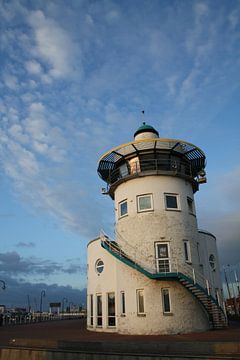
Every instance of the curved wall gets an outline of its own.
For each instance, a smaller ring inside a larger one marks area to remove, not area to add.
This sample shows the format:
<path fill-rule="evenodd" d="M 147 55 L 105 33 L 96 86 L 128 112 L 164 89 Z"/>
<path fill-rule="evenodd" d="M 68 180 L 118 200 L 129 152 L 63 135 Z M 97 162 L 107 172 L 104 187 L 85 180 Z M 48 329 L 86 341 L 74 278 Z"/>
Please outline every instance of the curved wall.
<path fill-rule="evenodd" d="M 156 255 L 156 243 L 163 243 L 165 242 L 169 244 L 171 271 L 180 271 L 180 267 L 184 267 L 186 271 L 191 273 L 191 263 L 194 264 L 198 263 L 197 246 L 198 236 L 197 223 L 194 206 L 192 202 L 193 211 L 190 213 L 188 200 L 194 200 L 192 188 L 191 184 L 183 179 L 171 176 L 146 176 L 133 179 L 121 184 L 117 188 L 115 192 L 116 235 L 116 239 L 126 252 L 139 260 L 144 258 L 148 266 L 156 267 L 155 259 Z M 138 196 L 145 195 L 151 194 L 153 208 L 148 211 L 139 212 L 138 203 Z M 166 194 L 171 195 L 176 195 L 178 204 L 178 209 L 166 210 Z M 128 212 L 126 215 L 121 217 L 120 210 L 121 201 L 127 200 Z M 188 242 L 189 261 L 186 263 L 185 255 L 184 241 Z"/>

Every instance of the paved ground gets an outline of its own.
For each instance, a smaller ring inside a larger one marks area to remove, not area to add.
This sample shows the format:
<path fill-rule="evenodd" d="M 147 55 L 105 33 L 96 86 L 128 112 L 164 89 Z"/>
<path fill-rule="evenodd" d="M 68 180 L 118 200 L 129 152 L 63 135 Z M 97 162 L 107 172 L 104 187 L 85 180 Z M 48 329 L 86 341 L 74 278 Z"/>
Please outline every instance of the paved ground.
<path fill-rule="evenodd" d="M 69 320 L 46 322 L 34 324 L 22 325 L 16 325 L 4 327 L 0 327 L 0 346 L 12 345 L 23 346 L 30 346 L 49 348 L 57 348 L 60 341 L 68 342 L 69 341 L 89 343 L 90 342 L 119 343 L 123 343 L 127 344 L 128 342 L 141 343 L 147 343 L 160 342 L 164 343 L 183 342 L 211 342 L 215 343 L 232 342 L 240 344 L 240 322 L 232 322 L 228 328 L 223 330 L 213 330 L 201 333 L 196 333 L 180 335 L 169 335 L 147 336 L 137 335 L 139 336 L 134 336 L 91 332 L 86 330 L 86 324 L 84 319 L 79 320 Z"/>

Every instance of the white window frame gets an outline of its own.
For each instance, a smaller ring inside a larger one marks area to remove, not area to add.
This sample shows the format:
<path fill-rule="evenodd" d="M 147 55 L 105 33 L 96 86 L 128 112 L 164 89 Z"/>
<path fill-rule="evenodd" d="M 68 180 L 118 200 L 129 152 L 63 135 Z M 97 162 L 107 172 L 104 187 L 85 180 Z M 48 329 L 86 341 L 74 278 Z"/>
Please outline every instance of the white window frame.
<path fill-rule="evenodd" d="M 110 292 L 108 293 L 107 294 L 107 326 L 112 328 L 116 327 L 116 299 L 115 292 Z M 109 296 L 112 295 L 114 296 L 114 315 L 109 315 Z M 110 319 L 114 319 L 114 325 L 110 325 L 109 322 Z"/>
<path fill-rule="evenodd" d="M 137 211 L 139 212 L 143 212 L 152 211 L 153 209 L 153 194 L 149 193 L 147 194 L 142 194 L 137 196 Z M 146 209 L 141 209 L 140 206 L 140 199 L 145 197 L 149 197 L 151 201 L 151 207 Z"/>
<path fill-rule="evenodd" d="M 183 245 L 184 257 L 186 263 L 192 263 L 191 254 L 191 250 L 189 240 L 184 239 L 183 241 Z"/>
<path fill-rule="evenodd" d="M 163 314 L 168 315 L 166 314 L 170 314 L 172 313 L 171 308 L 172 310 L 171 300 L 170 293 L 170 289 L 168 288 L 162 288 L 161 291 L 162 300 L 162 304 Z M 165 299 L 164 295 L 164 291 L 167 291 L 168 295 L 169 303 L 169 310 L 166 310 L 166 305 L 164 299 Z"/>
<path fill-rule="evenodd" d="M 144 289 L 137 289 L 136 291 L 137 307 L 137 314 L 140 315 L 145 315 L 145 302 Z M 140 294 L 142 294 L 143 302 L 143 311 L 140 311 Z"/>
<path fill-rule="evenodd" d="M 98 258 L 95 264 L 95 270 L 98 275 L 100 275 L 104 270 L 104 264 L 103 260 L 99 258 L 99 260 Z M 99 266 L 99 262 L 102 262 L 101 266 L 100 264 Z"/>
<path fill-rule="evenodd" d="M 120 310 L 121 316 L 125 316 L 126 314 L 126 302 L 125 291 L 121 291 L 120 294 Z"/>
<path fill-rule="evenodd" d="M 164 193 L 165 207 L 166 210 L 175 211 L 179 211 L 181 210 L 180 205 L 180 201 L 179 194 L 173 193 Z M 176 198 L 177 206 L 176 208 L 168 207 L 167 204 L 167 196 L 171 196 Z"/>
<path fill-rule="evenodd" d="M 162 273 L 167 273 L 171 272 L 171 268 L 170 253 L 170 244 L 167 242 L 159 242 L 155 243 L 155 250 L 156 262 L 157 272 Z M 167 245 L 167 247 L 168 257 L 164 258 L 162 257 L 158 257 L 158 246 L 160 245 Z M 164 263 L 164 266 L 170 270 L 168 271 L 160 271 L 160 267 L 159 265 L 160 261 Z"/>
<path fill-rule="evenodd" d="M 119 218 L 120 218 L 124 217 L 128 215 L 128 202 L 126 198 L 124 201 L 123 199 L 120 203 L 119 201 Z M 121 207 L 125 202 L 127 205 L 127 212 L 124 214 L 121 213 Z"/>

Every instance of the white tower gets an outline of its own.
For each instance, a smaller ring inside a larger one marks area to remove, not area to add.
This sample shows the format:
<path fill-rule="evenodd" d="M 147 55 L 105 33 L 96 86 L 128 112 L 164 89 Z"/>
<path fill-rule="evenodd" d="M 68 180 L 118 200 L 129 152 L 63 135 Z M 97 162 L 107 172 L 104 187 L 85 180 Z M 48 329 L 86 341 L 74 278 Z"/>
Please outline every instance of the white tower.
<path fill-rule="evenodd" d="M 107 184 L 106 193 L 115 201 L 116 240 L 112 241 L 104 234 L 89 243 L 88 248 L 88 330 L 116 332 L 127 334 L 170 334 L 203 331 L 209 328 L 220 328 L 226 325 L 216 243 L 216 237 L 205 231 L 198 230 L 194 200 L 194 194 L 198 189 L 200 184 L 206 182 L 205 173 L 205 156 L 202 150 L 192 144 L 179 140 L 159 138 L 158 132 L 152 127 L 144 123 L 134 134 L 134 141 L 117 147 L 104 154 L 99 162 L 98 173 Z"/>

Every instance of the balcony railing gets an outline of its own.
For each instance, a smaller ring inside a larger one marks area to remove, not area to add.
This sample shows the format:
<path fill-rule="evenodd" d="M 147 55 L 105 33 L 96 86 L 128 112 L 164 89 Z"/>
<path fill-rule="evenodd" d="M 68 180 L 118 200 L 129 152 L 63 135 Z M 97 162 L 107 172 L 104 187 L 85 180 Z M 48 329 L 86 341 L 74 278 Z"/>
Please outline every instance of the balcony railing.
<path fill-rule="evenodd" d="M 124 178 L 131 176 L 136 176 L 140 174 L 154 173 L 156 174 L 171 175 L 187 177 L 192 177 L 191 166 L 187 163 L 180 160 L 164 159 L 149 159 L 143 160 L 139 159 L 136 161 L 128 161 L 119 166 L 115 169 L 109 170 L 108 183 L 112 184 Z"/>

